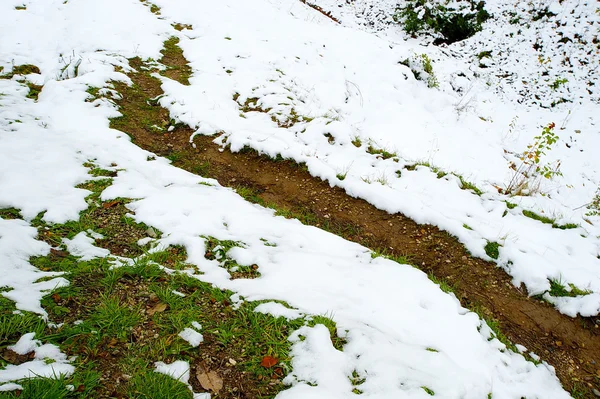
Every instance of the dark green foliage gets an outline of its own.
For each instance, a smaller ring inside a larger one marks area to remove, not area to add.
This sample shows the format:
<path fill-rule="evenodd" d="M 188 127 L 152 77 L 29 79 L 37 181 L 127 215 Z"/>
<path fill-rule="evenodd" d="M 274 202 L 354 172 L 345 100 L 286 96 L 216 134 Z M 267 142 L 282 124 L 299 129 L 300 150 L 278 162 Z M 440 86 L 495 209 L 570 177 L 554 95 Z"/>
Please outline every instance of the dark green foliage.
<path fill-rule="evenodd" d="M 499 255 L 499 247 L 500 247 L 499 243 L 495 242 L 488 242 L 484 248 L 487 255 L 494 259 L 498 259 Z"/>
<path fill-rule="evenodd" d="M 468 0 L 469 5 L 468 10 L 458 10 L 448 7 L 441 3 L 431 7 L 426 6 L 426 0 L 409 0 L 406 6 L 397 10 L 394 16 L 394 20 L 403 24 L 404 30 L 414 36 L 427 30 L 431 30 L 437 33 L 441 36 L 433 44 L 445 43 L 449 44 L 466 39 L 472 36 L 477 32 L 481 30 L 481 24 L 492 16 L 484 9 L 485 3 L 482 1 Z"/>

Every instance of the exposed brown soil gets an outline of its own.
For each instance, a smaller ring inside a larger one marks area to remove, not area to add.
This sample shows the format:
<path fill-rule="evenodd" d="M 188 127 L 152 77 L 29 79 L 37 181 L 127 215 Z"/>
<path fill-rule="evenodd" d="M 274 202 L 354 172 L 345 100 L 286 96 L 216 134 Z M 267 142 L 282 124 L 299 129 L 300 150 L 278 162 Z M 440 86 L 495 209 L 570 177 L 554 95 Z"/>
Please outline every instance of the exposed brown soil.
<path fill-rule="evenodd" d="M 178 125 L 171 133 L 154 133 L 145 128 L 142 122 L 149 115 L 141 111 L 146 100 L 162 94 L 158 81 L 140 70 L 140 60 L 134 58 L 130 64 L 141 72 L 129 74 L 133 81 L 141 90 L 133 90 L 122 84 L 116 84 L 116 88 L 124 96 L 119 103 L 128 122 L 113 125 L 129 134 L 137 145 L 162 156 L 172 157 L 176 166 L 217 179 L 223 186 L 248 187 L 254 191 L 253 200 L 312 215 L 311 224 L 329 229 L 344 237 L 376 250 L 399 256 L 409 256 L 410 263 L 436 278 L 451 285 L 462 304 L 499 323 L 501 331 L 514 343 L 523 345 L 556 368 L 557 373 L 566 390 L 582 392 L 579 397 L 594 397 L 591 389 L 600 387 L 600 331 L 598 319 L 571 318 L 560 314 L 548 303 L 528 297 L 525 289 L 513 287 L 509 276 L 494 264 L 471 256 L 457 239 L 432 225 L 420 225 L 401 214 L 388 214 L 362 200 L 351 198 L 342 189 L 330 187 L 328 183 L 313 177 L 297 164 L 287 161 L 275 161 L 250 151 L 235 154 L 221 149 L 213 143 L 214 137 L 196 136 L 194 140 L 196 148 L 190 146 L 189 140 L 192 130 Z M 157 125 L 165 126 L 170 119 L 167 111 L 157 106 L 153 116 Z M 175 63 L 184 64 L 186 59 L 177 59 Z"/>

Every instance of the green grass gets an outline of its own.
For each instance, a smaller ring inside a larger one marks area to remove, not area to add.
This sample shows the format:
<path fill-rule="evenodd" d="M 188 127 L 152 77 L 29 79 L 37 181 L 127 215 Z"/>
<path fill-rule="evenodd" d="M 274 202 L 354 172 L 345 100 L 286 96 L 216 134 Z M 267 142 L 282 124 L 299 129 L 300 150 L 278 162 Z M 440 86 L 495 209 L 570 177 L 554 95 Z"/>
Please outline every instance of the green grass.
<path fill-rule="evenodd" d="M 429 388 L 425 386 L 420 387 L 428 394 L 431 396 L 434 396 L 435 394 L 435 392 Z"/>
<path fill-rule="evenodd" d="M 390 152 L 384 149 L 376 148 L 371 145 L 369 145 L 367 149 L 367 151 L 369 154 L 381 156 L 383 159 L 387 159 L 395 157 L 397 157 L 397 153 Z"/>
<path fill-rule="evenodd" d="M 18 382 L 23 387 L 23 391 L 0 392 L 0 399 L 18 398 L 45 399 L 63 399 L 72 398 L 73 394 L 67 389 L 68 381 L 64 377 L 56 376 L 59 378 L 50 378 L 42 377 L 25 379 Z"/>
<path fill-rule="evenodd" d="M 472 183 L 463 178 L 462 176 L 455 173 L 452 173 L 459 178 L 461 184 L 461 188 L 464 190 L 469 190 L 473 191 L 476 195 L 481 196 L 483 193 L 479 188 Z"/>
<path fill-rule="evenodd" d="M 137 375 L 129 382 L 127 391 L 128 393 L 128 398 L 135 399 L 191 399 L 193 395 L 189 388 L 183 383 L 169 376 L 150 371 L 146 371 Z"/>
<path fill-rule="evenodd" d="M 26 84 L 29 89 L 29 91 L 26 97 L 33 100 L 37 101 L 40 93 L 42 91 L 43 87 L 42 85 L 36 85 L 32 83 L 28 82 Z"/>
<path fill-rule="evenodd" d="M 550 224 L 553 228 L 562 229 L 562 230 L 578 228 L 580 226 L 574 223 L 558 224 L 556 223 L 555 219 L 554 219 L 541 215 L 529 210 L 523 210 L 523 215 L 527 217 L 541 222 L 545 224 Z"/>
<path fill-rule="evenodd" d="M 13 66 L 12 71 L 10 73 L 3 75 L 0 76 L 1 79 L 11 79 L 16 75 L 17 75 L 40 74 L 40 70 L 37 66 L 29 64 L 22 64 L 24 65 L 19 65 Z"/>
<path fill-rule="evenodd" d="M 590 290 L 584 290 L 580 289 L 573 284 L 569 283 L 570 290 L 562 283 L 561 279 L 550 279 L 550 289 L 548 292 L 551 296 L 558 297 L 571 297 L 582 296 L 587 295 L 593 292 Z"/>
<path fill-rule="evenodd" d="M 0 209 L 0 218 L 5 219 L 19 219 L 21 218 L 20 211 L 16 208 L 11 208 L 6 208 Z"/>
<path fill-rule="evenodd" d="M 492 58 L 492 51 L 490 50 L 484 50 L 477 54 L 477 58 L 480 60 L 482 60 L 484 58 Z"/>
<path fill-rule="evenodd" d="M 309 320 L 307 324 L 308 326 L 313 327 L 318 324 L 321 324 L 328 328 L 333 345 L 337 350 L 342 351 L 344 345 L 348 342 L 343 338 L 338 336 L 337 331 L 337 327 L 336 323 L 332 319 L 332 318 L 326 315 L 320 315 L 316 316 L 312 316 Z"/>
<path fill-rule="evenodd" d="M 374 250 L 371 254 L 371 258 L 374 259 L 378 257 L 382 257 L 391 260 L 400 264 L 408 264 L 409 262 L 408 258 L 405 256 L 388 253 L 389 252 L 385 251 Z"/>
<path fill-rule="evenodd" d="M 438 285 L 441 290 L 446 293 L 453 293 L 455 292 L 455 288 L 447 282 L 443 280 L 439 279 L 431 273 L 428 273 L 428 278 L 433 282 Z"/>
<path fill-rule="evenodd" d="M 541 222 L 545 224 L 554 224 L 555 220 L 551 218 L 541 215 L 529 210 L 523 210 L 523 215 L 527 217 Z"/>
<path fill-rule="evenodd" d="M 229 271 L 233 278 L 255 278 L 260 276 L 257 265 L 241 265 L 231 258 L 228 253 L 233 247 L 245 247 L 244 243 L 228 240 L 220 240 L 214 237 L 204 236 L 206 248 L 205 257 L 210 260 L 217 260 L 222 268 L 223 267 Z"/>
<path fill-rule="evenodd" d="M 100 298 L 100 303 L 95 309 L 90 318 L 90 322 L 97 328 L 100 334 L 121 338 L 126 338 L 129 334 L 132 328 L 141 321 L 140 306 L 132 306 L 124 303 L 119 297 L 105 295 Z"/>
<path fill-rule="evenodd" d="M 499 255 L 499 252 L 500 244 L 496 242 L 492 242 L 488 241 L 484 248 L 485 251 L 487 255 L 493 259 L 498 259 Z"/>

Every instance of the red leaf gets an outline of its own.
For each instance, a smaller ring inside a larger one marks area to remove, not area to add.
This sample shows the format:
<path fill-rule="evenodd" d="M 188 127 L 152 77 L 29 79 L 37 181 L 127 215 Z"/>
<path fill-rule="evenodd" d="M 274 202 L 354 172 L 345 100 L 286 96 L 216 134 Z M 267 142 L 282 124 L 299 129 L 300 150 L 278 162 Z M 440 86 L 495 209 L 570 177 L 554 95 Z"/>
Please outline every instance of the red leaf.
<path fill-rule="evenodd" d="M 270 368 L 277 364 L 279 360 L 271 356 L 264 356 L 261 362 L 261 366 L 265 367 L 266 368 Z"/>

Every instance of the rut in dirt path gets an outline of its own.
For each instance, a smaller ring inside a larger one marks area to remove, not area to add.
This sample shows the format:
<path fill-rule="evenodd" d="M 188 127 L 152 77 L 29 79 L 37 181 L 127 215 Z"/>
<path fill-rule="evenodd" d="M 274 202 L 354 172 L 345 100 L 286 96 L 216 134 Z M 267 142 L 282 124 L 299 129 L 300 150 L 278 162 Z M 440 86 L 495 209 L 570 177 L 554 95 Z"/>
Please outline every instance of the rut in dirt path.
<path fill-rule="evenodd" d="M 471 256 L 456 238 L 432 225 L 420 225 L 401 214 L 389 214 L 364 201 L 350 197 L 342 190 L 312 176 L 301 166 L 291 161 L 276 161 L 250 150 L 234 154 L 212 143 L 215 137 L 198 136 L 194 138 L 195 149 L 190 145 L 189 138 L 193 132 L 190 128 L 178 125 L 169 133 L 158 133 L 151 126 L 168 126 L 171 120 L 168 111 L 149 100 L 162 94 L 159 80 L 140 68 L 144 64 L 138 59 L 131 59 L 130 64 L 137 72 L 128 73 L 135 85 L 130 87 L 120 83 L 114 83 L 115 88 L 123 97 L 117 102 L 124 116 L 113 120 L 110 126 L 127 133 L 138 146 L 171 159 L 174 165 L 195 173 L 218 180 L 221 185 L 237 188 L 239 193 L 249 200 L 278 209 L 285 215 L 298 218 L 304 223 L 323 228 L 350 240 L 392 257 L 406 256 L 411 263 L 428 274 L 431 279 L 449 285 L 464 307 L 475 311 L 497 327 L 497 332 L 516 344 L 523 345 L 556 368 L 556 372 L 564 387 L 576 397 L 594 397 L 593 389 L 600 390 L 600 330 L 597 319 L 567 317 L 557 312 L 551 305 L 527 296 L 526 290 L 514 287 L 509 276 L 495 264 Z M 179 80 L 180 70 L 188 64 L 177 46 L 168 57 L 169 78 Z M 181 83 L 187 83 L 187 77 L 182 71 Z"/>

